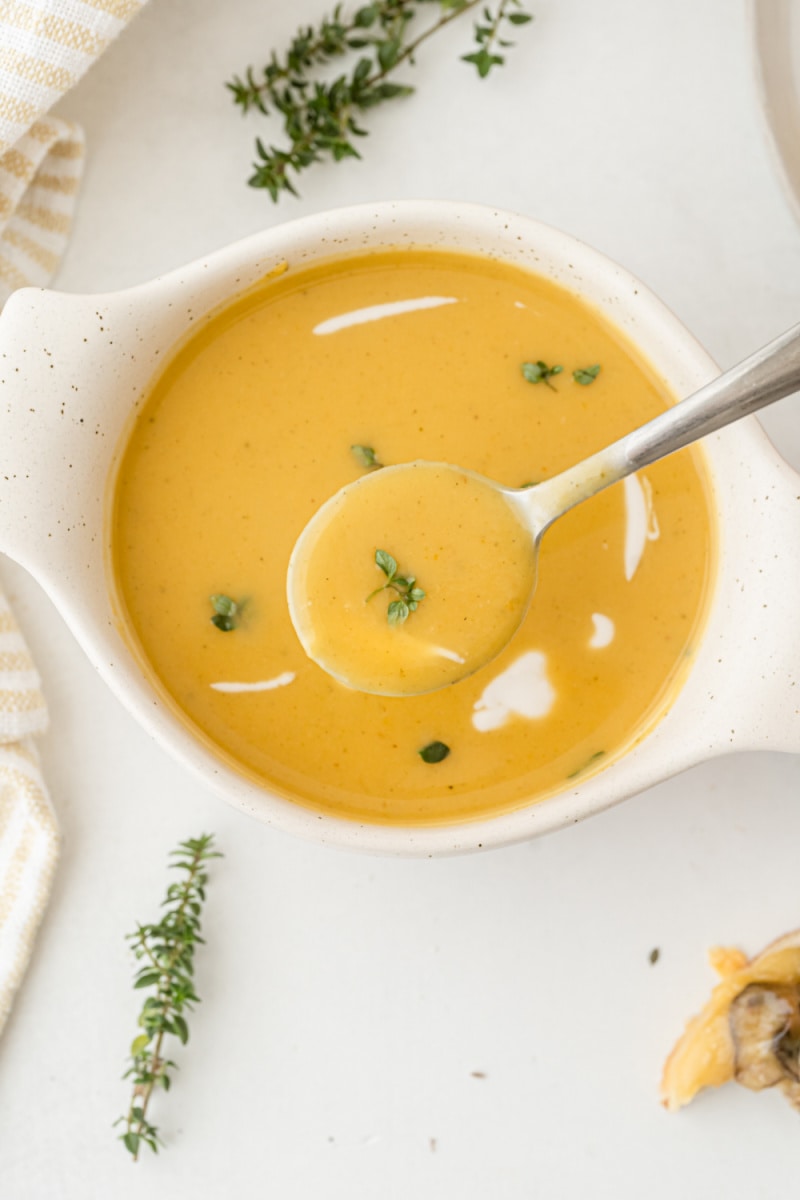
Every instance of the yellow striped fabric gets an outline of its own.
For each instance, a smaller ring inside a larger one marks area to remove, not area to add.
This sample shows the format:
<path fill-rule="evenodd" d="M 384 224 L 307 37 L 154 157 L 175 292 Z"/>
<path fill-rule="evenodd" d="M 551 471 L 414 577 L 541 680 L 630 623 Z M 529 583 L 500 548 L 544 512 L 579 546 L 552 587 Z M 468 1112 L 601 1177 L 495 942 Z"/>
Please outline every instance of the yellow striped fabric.
<path fill-rule="evenodd" d="M 5 597 L 0 591 L 0 1031 L 7 1019 L 14 993 L 22 977 L 32 949 L 33 940 L 47 901 L 58 852 L 58 835 L 55 817 L 39 768 L 32 738 L 47 727 L 47 712 L 37 671 Z"/>
<path fill-rule="evenodd" d="M 141 8 L 146 0 L 0 0 L 0 306 L 19 286 L 44 286 L 51 281 L 66 247 L 83 168 L 85 148 L 83 132 L 75 123 L 48 115 L 53 104 L 80 79 L 90 65 Z M 5 1023 L 32 950 L 34 938 L 46 906 L 58 853 L 58 834 L 54 812 L 42 778 L 32 738 L 47 726 L 47 713 L 37 673 L 6 600 L 0 590 L 0 1031 Z"/>
<path fill-rule="evenodd" d="M 32 741 L 27 739 L 2 748 L 0 755 L 0 1032 L 7 1020 L 14 995 L 21 981 L 31 953 L 33 942 L 47 903 L 58 854 L 58 833 L 52 807 L 44 785 Z"/>
<path fill-rule="evenodd" d="M 68 121 L 46 115 L 57 100 L 78 81 L 90 65 L 141 8 L 145 0 L 0 0 L 0 305 L 14 289 L 26 285 L 42 286 L 49 282 L 65 249 L 82 172 L 85 149 L 82 129 Z"/>

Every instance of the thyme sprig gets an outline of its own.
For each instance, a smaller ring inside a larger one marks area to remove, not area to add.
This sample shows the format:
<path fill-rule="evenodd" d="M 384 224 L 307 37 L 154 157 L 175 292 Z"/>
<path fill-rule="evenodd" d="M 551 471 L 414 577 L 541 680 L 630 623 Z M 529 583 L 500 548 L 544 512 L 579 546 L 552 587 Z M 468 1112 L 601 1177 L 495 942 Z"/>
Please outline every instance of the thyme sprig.
<path fill-rule="evenodd" d="M 362 113 L 386 101 L 412 94 L 415 89 L 406 82 L 396 82 L 395 73 L 403 64 L 414 64 L 416 51 L 433 35 L 480 4 L 482 0 L 372 0 L 346 16 L 341 3 L 315 27 L 301 27 L 283 53 L 273 51 L 266 66 L 260 72 L 251 67 L 225 84 L 244 114 L 254 109 L 264 115 L 279 113 L 288 145 L 282 148 L 256 139 L 256 158 L 249 185 L 267 190 L 275 202 L 283 191 L 298 195 L 292 178 L 318 161 L 361 157 L 354 140 L 368 135 L 360 123 Z M 505 60 L 499 51 L 513 44 L 500 35 L 507 25 L 521 26 L 533 18 L 521 8 L 521 0 L 502 0 L 492 8 L 484 7 L 474 30 L 476 50 L 461 59 L 475 66 L 482 79 Z M 318 74 L 333 62 L 348 56 L 356 62 L 331 80 L 320 79 Z M 419 32 L 416 19 L 422 10 L 438 7 L 438 17 Z"/>
<path fill-rule="evenodd" d="M 416 577 L 412 575 L 399 575 L 397 563 L 393 556 L 384 550 L 378 549 L 375 554 L 375 563 L 386 577 L 386 582 L 377 588 L 366 597 L 367 603 L 380 593 L 388 589 L 394 590 L 399 598 L 388 603 L 387 620 L 390 625 L 397 625 L 406 621 L 410 613 L 416 610 L 420 602 L 425 596 L 425 592 L 416 585 Z"/>
<path fill-rule="evenodd" d="M 134 988 L 153 990 L 144 1002 L 137 1022 L 143 1031 L 133 1040 L 130 1050 L 130 1065 L 123 1077 L 132 1079 L 132 1094 L 127 1114 L 114 1123 L 125 1126 L 120 1138 L 136 1162 L 143 1143 L 156 1153 L 160 1142 L 157 1128 L 148 1117 L 149 1104 L 156 1086 L 168 1090 L 171 1083 L 170 1071 L 176 1069 L 175 1062 L 164 1057 L 164 1038 L 171 1034 L 184 1045 L 190 1037 L 185 1012 L 199 1002 L 193 982 L 195 946 L 204 941 L 200 934 L 200 917 L 208 877 L 205 866 L 209 859 L 222 856 L 213 849 L 213 835 L 204 835 L 180 843 L 170 854 L 174 859 L 169 866 L 186 873 L 183 878 L 169 886 L 162 905 L 166 910 L 158 922 L 138 925 L 136 931 L 128 936 L 135 956 L 143 964 L 135 975 Z"/>

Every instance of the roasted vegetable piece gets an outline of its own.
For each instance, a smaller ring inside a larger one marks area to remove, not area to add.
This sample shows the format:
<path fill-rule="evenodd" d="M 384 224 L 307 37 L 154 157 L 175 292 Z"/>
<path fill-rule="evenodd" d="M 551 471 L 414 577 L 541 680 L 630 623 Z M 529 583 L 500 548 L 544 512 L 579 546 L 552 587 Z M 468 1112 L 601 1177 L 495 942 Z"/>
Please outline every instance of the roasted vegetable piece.
<path fill-rule="evenodd" d="M 800 1110 L 800 929 L 772 943 L 751 961 L 739 950 L 719 947 L 710 953 L 712 964 L 722 977 L 703 1010 L 690 1020 L 665 1064 L 661 1087 L 662 1103 L 672 1111 L 688 1103 L 702 1089 L 734 1080 L 755 1091 L 778 1085 L 793 1105 Z"/>
<path fill-rule="evenodd" d="M 800 993 L 797 986 L 776 986 L 769 988 L 759 984 L 751 984 L 732 1001 L 729 1011 L 729 1023 L 734 1045 L 735 1077 L 737 1082 L 753 1090 L 758 1090 L 778 1084 L 785 1078 L 786 1072 L 782 1060 L 786 1055 L 778 1056 L 779 1049 L 787 1038 L 796 1044 L 796 1034 L 793 1040 L 790 1033 L 797 1022 Z"/>

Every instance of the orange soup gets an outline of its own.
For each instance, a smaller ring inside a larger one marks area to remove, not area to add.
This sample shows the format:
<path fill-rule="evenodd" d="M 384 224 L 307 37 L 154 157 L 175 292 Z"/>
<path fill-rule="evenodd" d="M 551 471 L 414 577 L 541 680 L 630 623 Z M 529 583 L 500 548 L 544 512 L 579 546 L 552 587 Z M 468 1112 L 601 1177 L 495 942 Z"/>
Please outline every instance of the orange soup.
<path fill-rule="evenodd" d="M 269 279 L 208 320 L 155 381 L 119 461 L 111 531 L 113 568 L 122 620 L 156 686 L 220 757 L 266 787 L 310 808 L 359 821 L 407 824 L 450 822 L 510 811 L 580 780 L 621 754 L 665 712 L 689 665 L 705 613 L 715 542 L 710 492 L 699 449 L 686 449 L 575 508 L 544 536 L 533 603 L 519 630 L 497 659 L 468 678 L 425 696 L 389 697 L 361 693 L 337 682 L 306 656 L 290 621 L 285 577 L 292 548 L 309 519 L 340 487 L 384 466 L 420 460 L 453 463 L 515 488 L 548 478 L 660 412 L 675 400 L 624 337 L 575 295 L 525 271 L 487 259 L 438 250 L 401 249 L 331 260 Z M 382 588 L 390 576 L 373 558 L 380 549 L 394 561 L 401 580 L 415 569 L 405 550 L 424 543 L 426 508 L 420 504 L 371 547 L 365 574 L 372 588 Z M 456 568 L 467 599 L 481 540 L 467 529 Z M 402 591 L 395 588 L 358 601 L 382 620 Z M 333 584 L 318 597 L 335 621 L 338 590 Z M 396 628 L 409 630 L 430 601 L 427 594 Z"/>

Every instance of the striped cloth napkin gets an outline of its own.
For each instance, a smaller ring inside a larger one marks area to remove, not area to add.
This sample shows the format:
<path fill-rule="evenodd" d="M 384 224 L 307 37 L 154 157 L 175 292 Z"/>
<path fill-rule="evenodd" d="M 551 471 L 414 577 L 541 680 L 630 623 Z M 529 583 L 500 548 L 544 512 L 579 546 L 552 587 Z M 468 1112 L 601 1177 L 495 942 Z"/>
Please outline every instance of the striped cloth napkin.
<path fill-rule="evenodd" d="M 83 133 L 77 125 L 48 113 L 57 100 L 72 87 L 142 6 L 146 0 L 0 0 L 0 305 L 19 286 L 48 284 L 56 270 L 67 243 L 86 150 Z M 40 773 L 33 737 L 47 726 L 47 713 L 36 670 L 5 598 L 0 591 L 0 1031 L 8 1016 L 14 995 L 24 973 L 49 894 L 58 852 L 58 833 L 53 809 Z"/>
<path fill-rule="evenodd" d="M 32 738 L 47 726 L 47 713 L 38 676 L 4 595 L 0 594 L 0 1031 L 4 1024 L 31 953 L 32 943 L 47 901 L 58 852 L 57 828 L 50 801 L 39 771 L 38 761 Z"/>

